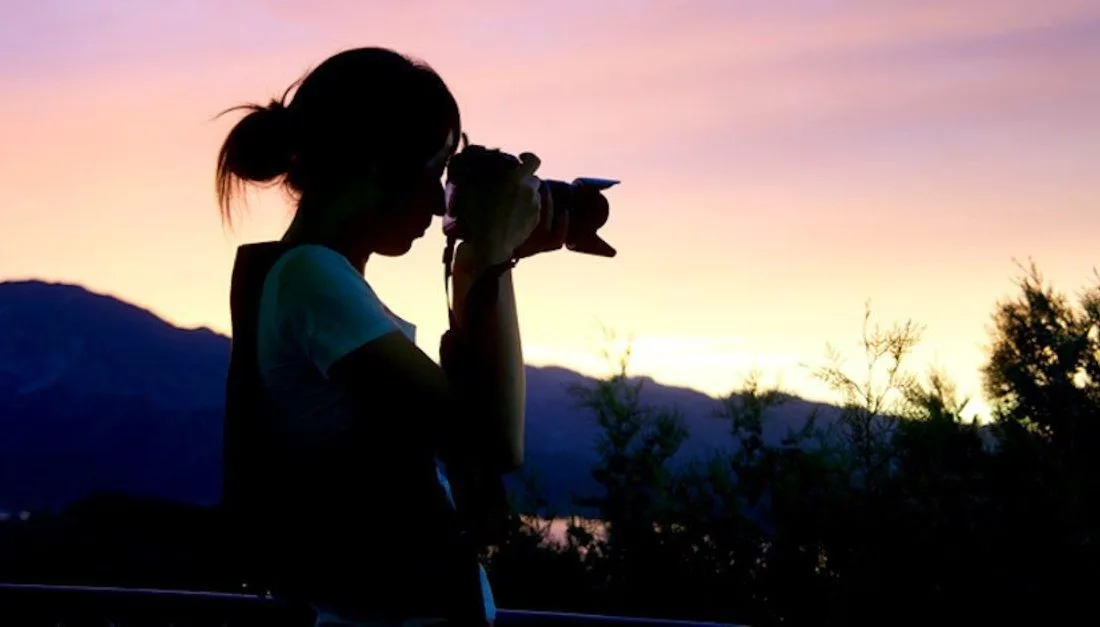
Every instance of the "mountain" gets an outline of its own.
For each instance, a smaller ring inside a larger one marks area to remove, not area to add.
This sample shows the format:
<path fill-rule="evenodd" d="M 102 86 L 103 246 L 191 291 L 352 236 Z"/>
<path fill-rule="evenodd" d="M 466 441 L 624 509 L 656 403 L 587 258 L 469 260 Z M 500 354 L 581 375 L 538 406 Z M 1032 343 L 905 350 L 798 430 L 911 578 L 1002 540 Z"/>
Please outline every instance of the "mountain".
<path fill-rule="evenodd" d="M 96 491 L 116 491 L 199 504 L 216 504 L 220 494 L 222 407 L 231 340 L 208 329 L 181 329 L 132 304 L 73 285 L 28 281 L 0 283 L 0 510 L 62 506 Z M 599 430 L 589 412 L 578 408 L 568 388 L 593 383 L 592 379 L 560 367 L 528 367 L 527 471 L 536 476 L 543 492 L 557 507 L 565 507 L 571 493 L 593 491 L 589 468 L 596 454 L 593 445 Z M 681 410 L 691 434 L 679 457 L 688 460 L 729 441 L 728 424 L 711 416 L 718 401 L 695 390 L 665 386 L 647 379 L 642 396 L 647 403 Z M 777 438 L 807 415 L 814 404 L 795 400 L 777 410 L 768 438 Z"/>

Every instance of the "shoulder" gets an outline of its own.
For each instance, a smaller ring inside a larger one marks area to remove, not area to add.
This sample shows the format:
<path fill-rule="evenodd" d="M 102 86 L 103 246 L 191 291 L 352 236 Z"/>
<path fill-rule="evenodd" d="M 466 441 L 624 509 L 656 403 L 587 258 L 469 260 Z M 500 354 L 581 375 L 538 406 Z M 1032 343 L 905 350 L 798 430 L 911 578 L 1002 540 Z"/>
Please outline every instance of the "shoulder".
<path fill-rule="evenodd" d="M 398 329 L 380 300 L 368 284 L 362 273 L 337 252 L 321 246 L 304 245 L 286 252 L 271 269 L 265 297 L 271 329 L 283 336 L 281 340 L 295 343 L 324 373 L 338 359 L 368 342 Z"/>
<path fill-rule="evenodd" d="M 385 317 L 384 306 L 360 271 L 356 270 L 342 255 L 323 246 L 304 245 L 286 252 L 272 267 L 265 286 L 264 307 L 280 328 L 289 325 L 297 327 L 323 325 L 340 326 L 353 319 L 374 319 Z"/>
<path fill-rule="evenodd" d="M 271 268 L 271 273 L 279 278 L 280 284 L 296 281 L 307 281 L 330 278 L 353 277 L 357 280 L 365 283 L 363 276 L 341 255 L 335 251 L 326 247 L 317 245 L 302 245 L 286 251 Z"/>
<path fill-rule="evenodd" d="M 377 296 L 361 272 L 357 270 L 340 254 L 326 247 L 315 245 L 303 245 L 286 252 L 272 268 L 268 281 L 281 300 L 302 298 L 306 300 L 323 301 L 330 299 L 345 299 L 378 301 Z"/>

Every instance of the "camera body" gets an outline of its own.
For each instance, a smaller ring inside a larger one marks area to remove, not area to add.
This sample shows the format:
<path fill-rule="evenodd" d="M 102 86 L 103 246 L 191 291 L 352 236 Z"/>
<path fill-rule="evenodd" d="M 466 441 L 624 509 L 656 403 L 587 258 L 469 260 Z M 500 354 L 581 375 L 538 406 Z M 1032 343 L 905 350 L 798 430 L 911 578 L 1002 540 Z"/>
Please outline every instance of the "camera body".
<path fill-rule="evenodd" d="M 569 223 L 564 245 L 571 251 L 613 258 L 618 252 L 596 233 L 608 221 L 610 210 L 609 203 L 601 192 L 620 182 L 616 180 L 593 178 L 576 178 L 571 183 L 552 179 L 542 179 L 542 186 L 552 199 L 554 213 L 552 228 L 568 215 Z M 447 236 L 459 240 L 468 237 L 462 217 L 465 212 L 478 210 L 476 204 L 468 200 L 464 189 L 485 189 L 501 183 L 522 164 L 516 156 L 479 145 L 467 145 L 462 151 L 453 156 L 448 166 L 445 193 L 445 214 L 443 218 L 443 230 Z"/>

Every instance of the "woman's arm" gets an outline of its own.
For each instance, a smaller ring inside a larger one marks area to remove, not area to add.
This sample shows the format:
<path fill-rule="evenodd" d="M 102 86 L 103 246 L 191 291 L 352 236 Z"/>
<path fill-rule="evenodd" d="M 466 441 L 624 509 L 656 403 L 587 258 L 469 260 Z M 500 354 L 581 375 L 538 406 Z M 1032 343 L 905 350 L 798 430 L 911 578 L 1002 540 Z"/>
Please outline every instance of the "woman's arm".
<path fill-rule="evenodd" d="M 456 249 L 454 264 L 454 288 L 455 332 L 459 334 L 469 351 L 463 365 L 462 380 L 475 383 L 480 393 L 473 419 L 485 421 L 479 431 L 489 438 L 479 449 L 488 453 L 503 471 L 514 470 L 523 464 L 524 450 L 526 382 L 512 273 L 508 269 L 496 279 L 485 274 L 488 269 L 509 259 L 510 255 L 499 250 L 480 249 L 462 241 Z M 496 302 L 469 301 L 470 288 L 479 277 L 484 281 L 498 281 Z"/>

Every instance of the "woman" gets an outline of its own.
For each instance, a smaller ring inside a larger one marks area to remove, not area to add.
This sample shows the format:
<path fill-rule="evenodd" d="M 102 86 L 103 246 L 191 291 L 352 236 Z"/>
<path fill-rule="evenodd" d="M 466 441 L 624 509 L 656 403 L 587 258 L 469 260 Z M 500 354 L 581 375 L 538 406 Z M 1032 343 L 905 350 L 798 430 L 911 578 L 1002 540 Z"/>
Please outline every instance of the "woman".
<path fill-rule="evenodd" d="M 549 232 L 551 210 L 535 174 L 539 159 L 526 153 L 515 177 L 494 187 L 466 191 L 478 209 L 463 216 L 469 235 L 454 252 L 454 340 L 466 349 L 446 373 L 415 346 L 415 327 L 390 312 L 362 275 L 370 255 L 402 256 L 445 209 L 441 177 L 462 133 L 458 108 L 444 81 L 429 67 L 390 50 L 363 47 L 335 54 L 302 79 L 294 94 L 265 106 L 250 105 L 226 138 L 218 157 L 217 191 L 224 220 L 230 220 L 236 193 L 247 183 L 281 183 L 297 202 L 294 219 L 280 242 L 241 246 L 234 271 L 232 300 L 234 345 L 227 393 L 225 501 L 252 550 L 251 571 L 282 595 L 310 601 L 325 615 L 345 620 L 480 623 L 493 620 L 493 601 L 466 522 L 480 514 L 459 518 L 440 465 L 471 480 L 465 501 L 460 491 L 459 510 L 485 499 L 474 487 L 522 464 L 525 380 L 510 267 L 516 258 L 562 247 L 565 226 Z"/>

